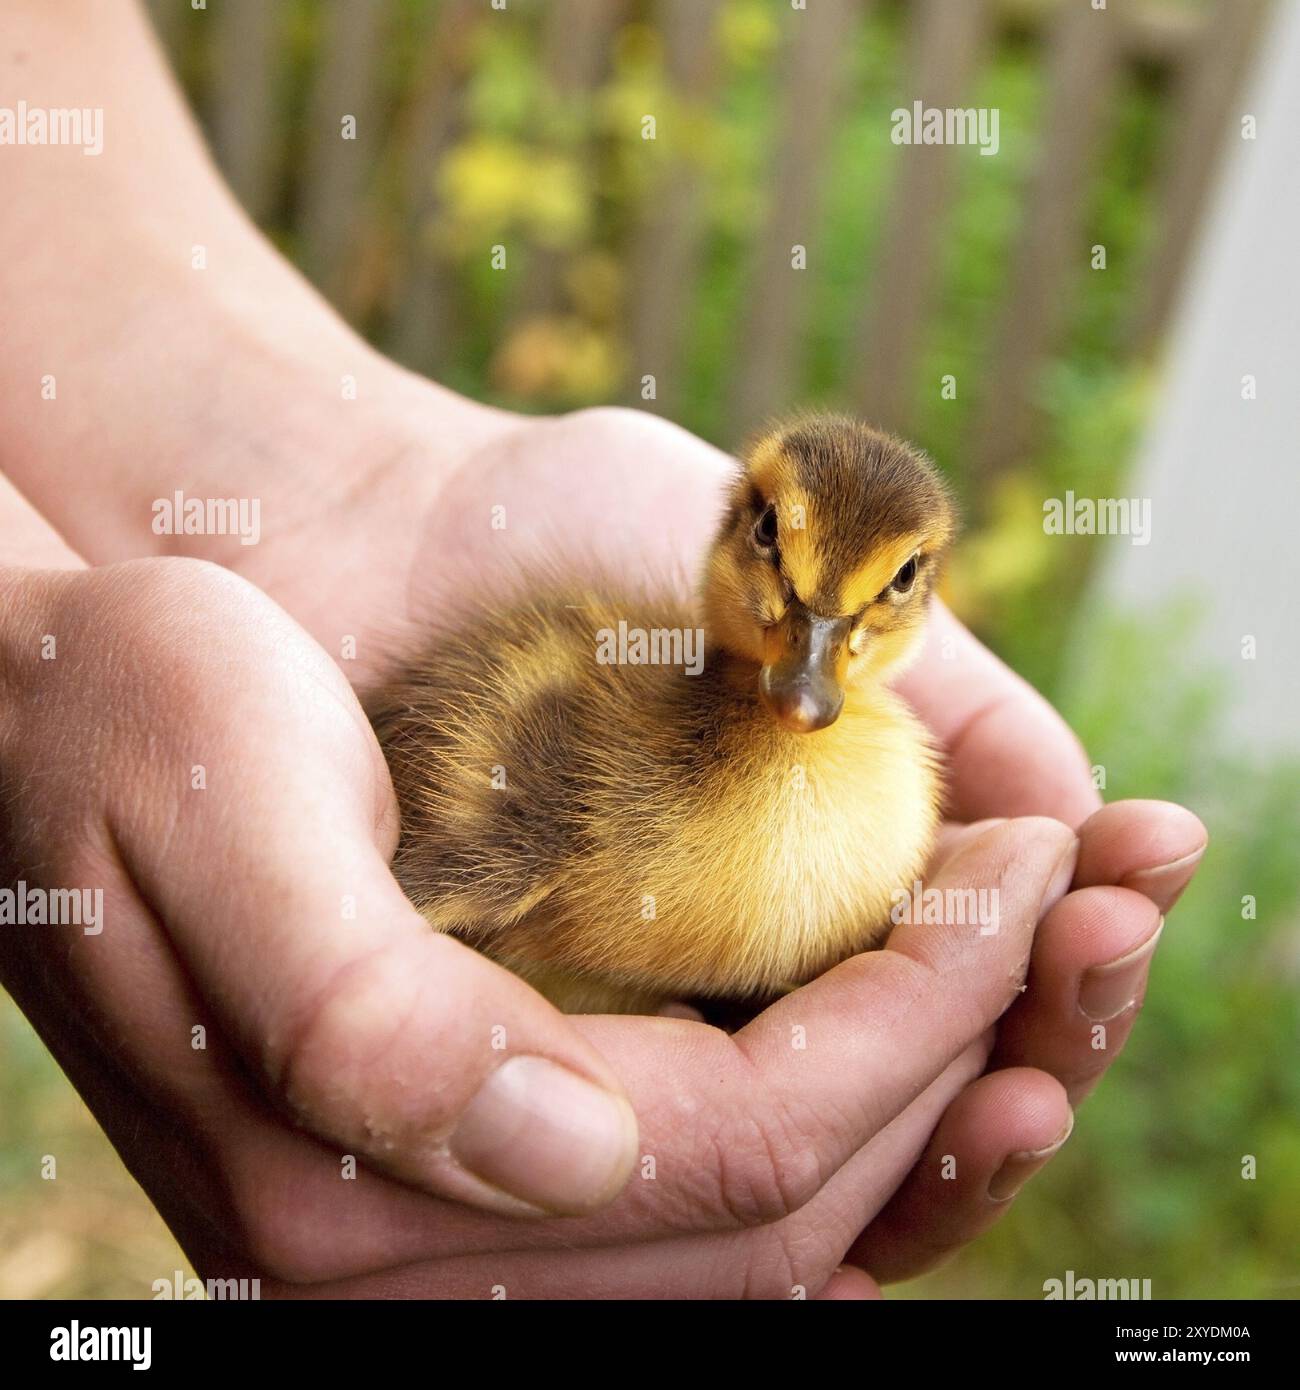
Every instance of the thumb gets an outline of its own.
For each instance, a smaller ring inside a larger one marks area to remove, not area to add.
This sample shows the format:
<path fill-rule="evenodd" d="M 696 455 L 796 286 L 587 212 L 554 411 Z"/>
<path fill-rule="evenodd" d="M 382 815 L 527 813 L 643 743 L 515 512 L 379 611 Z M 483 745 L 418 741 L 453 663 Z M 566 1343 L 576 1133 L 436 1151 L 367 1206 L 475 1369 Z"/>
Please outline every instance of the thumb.
<path fill-rule="evenodd" d="M 582 1213 L 611 1201 L 629 1177 L 637 1152 L 637 1122 L 617 1080 L 600 1056 L 563 1015 L 516 977 L 453 939 L 433 932 L 405 899 L 366 826 L 349 829 L 332 802 L 312 816 L 288 814 L 298 805 L 322 806 L 322 796 L 298 797 L 281 780 L 272 795 L 246 796 L 238 819 L 205 816 L 177 829 L 183 844 L 167 846 L 166 864 L 156 863 L 147 843 L 118 832 L 122 856 L 208 1002 L 274 1098 L 300 1125 L 389 1175 L 432 1192 L 503 1213 Z"/>

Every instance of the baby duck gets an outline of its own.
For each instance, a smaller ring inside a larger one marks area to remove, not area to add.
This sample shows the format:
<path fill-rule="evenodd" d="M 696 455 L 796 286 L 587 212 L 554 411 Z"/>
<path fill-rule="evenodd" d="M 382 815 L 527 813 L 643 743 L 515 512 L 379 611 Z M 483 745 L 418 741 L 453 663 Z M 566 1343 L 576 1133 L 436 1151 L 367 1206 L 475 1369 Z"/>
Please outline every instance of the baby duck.
<path fill-rule="evenodd" d="M 393 872 L 433 929 L 452 932 L 517 973 L 569 1012 L 653 1012 L 667 1000 L 713 998 L 761 1002 L 882 941 L 898 891 L 909 894 L 930 853 L 942 796 L 937 756 L 920 721 L 886 685 L 920 646 L 927 600 L 954 532 L 953 505 L 936 469 L 905 443 L 842 416 L 801 418 L 768 433 L 747 452 L 705 567 L 698 618 L 683 606 L 615 592 L 559 592 L 489 612 L 423 651 L 381 693 L 370 714 L 391 770 L 403 821 Z M 674 665 L 637 662 L 658 643 L 688 657 Z M 697 634 L 703 661 L 688 660 Z"/>

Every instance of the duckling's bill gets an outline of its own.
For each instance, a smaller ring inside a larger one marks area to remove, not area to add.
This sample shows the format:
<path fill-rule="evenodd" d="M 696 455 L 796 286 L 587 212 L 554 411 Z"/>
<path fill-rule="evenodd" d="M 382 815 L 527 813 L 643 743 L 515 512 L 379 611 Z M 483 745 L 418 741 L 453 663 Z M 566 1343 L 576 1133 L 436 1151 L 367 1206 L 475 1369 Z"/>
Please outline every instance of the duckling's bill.
<path fill-rule="evenodd" d="M 764 640 L 764 662 L 759 675 L 759 692 L 765 704 L 781 725 L 792 732 L 809 733 L 828 727 L 839 717 L 845 698 L 844 685 L 853 617 L 825 617 L 812 611 L 800 602 L 791 603 L 781 620 L 767 629 Z"/>

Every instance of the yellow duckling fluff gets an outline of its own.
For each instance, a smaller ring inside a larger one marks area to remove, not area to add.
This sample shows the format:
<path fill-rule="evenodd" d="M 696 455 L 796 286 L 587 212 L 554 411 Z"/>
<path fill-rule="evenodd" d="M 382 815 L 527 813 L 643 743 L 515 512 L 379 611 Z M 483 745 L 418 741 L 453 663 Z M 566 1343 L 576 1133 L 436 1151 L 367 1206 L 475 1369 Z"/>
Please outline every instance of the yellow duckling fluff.
<path fill-rule="evenodd" d="M 846 417 L 813 415 L 773 429 L 747 450 L 705 567 L 698 608 L 614 592 L 564 591 L 494 608 L 419 652 L 372 703 L 371 718 L 391 769 L 403 820 L 393 871 L 432 928 L 455 934 L 525 978 L 561 1007 L 572 1012 L 651 1012 L 668 1000 L 715 998 L 759 1003 L 882 941 L 897 891 L 910 892 L 929 855 L 939 815 L 941 783 L 935 751 L 917 717 L 885 684 L 919 648 L 928 598 L 954 532 L 954 509 L 937 470 L 911 446 Z"/>

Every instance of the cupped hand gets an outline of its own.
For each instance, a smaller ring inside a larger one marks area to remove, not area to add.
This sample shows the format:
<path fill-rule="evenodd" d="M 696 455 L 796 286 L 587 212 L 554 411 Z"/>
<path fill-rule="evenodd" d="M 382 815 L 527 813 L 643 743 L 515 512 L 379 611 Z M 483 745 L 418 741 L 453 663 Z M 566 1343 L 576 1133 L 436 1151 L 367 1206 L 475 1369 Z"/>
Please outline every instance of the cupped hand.
<path fill-rule="evenodd" d="M 204 1275 L 262 1277 L 269 1291 L 674 1295 L 795 1295 L 864 1287 L 833 1273 L 854 1237 L 899 1187 L 945 1110 L 985 1066 L 993 1025 L 1013 995 L 1040 915 L 1063 895 L 1079 852 L 1073 834 L 1051 819 L 1023 818 L 971 839 L 937 874 L 937 887 L 998 886 L 1002 930 L 985 939 L 960 928 L 900 926 L 886 950 L 853 959 L 775 1006 L 733 1038 L 699 1023 L 670 1019 L 564 1018 L 512 976 L 453 940 L 428 932 L 386 869 L 398 827 L 386 772 L 357 702 L 338 670 L 276 605 L 238 578 L 207 564 L 163 559 L 79 572 L 5 572 L 0 588 L 0 762 L 6 811 L 4 876 L 35 891 L 102 890 L 97 932 L 70 925 L 8 926 L 2 938 L 4 978 Z"/>
<path fill-rule="evenodd" d="M 453 622 L 486 587 L 554 557 L 636 577 L 691 577 L 715 524 L 727 463 L 714 449 L 650 418 L 606 411 L 537 423 L 479 410 L 386 365 L 322 308 L 248 228 L 207 173 L 138 26 L 114 19 L 112 64 L 93 46 L 59 43 L 57 17 L 23 40 L 47 80 L 107 74 L 101 100 L 139 137 L 117 142 L 75 188 L 52 163 L 30 161 L 5 294 L 20 303 L 5 467 L 50 523 L 93 564 L 183 547 L 245 571 L 276 603 L 206 568 L 170 562 L 68 575 L 0 575 L 0 855 L 7 880 L 42 889 L 103 888 L 104 931 L 0 924 L 2 974 L 205 1274 L 245 1273 L 329 1292 L 769 1293 L 864 1297 L 870 1282 L 835 1265 L 848 1251 L 884 1278 L 912 1272 L 979 1229 L 1063 1130 L 1069 1094 L 1082 1094 L 1121 1045 L 1141 995 L 1155 919 L 1186 883 L 1205 834 L 1186 812 L 1142 803 L 1100 810 L 1072 738 L 1045 705 L 937 610 L 930 650 L 904 686 L 949 751 L 955 821 L 1014 820 L 950 833 L 931 887 L 999 887 L 1002 929 L 977 938 L 955 924 L 900 928 L 886 950 L 844 964 L 729 1037 L 687 1020 L 563 1019 L 512 977 L 420 923 L 387 873 L 397 825 L 383 764 L 336 659 L 360 691 L 380 677 L 409 632 Z M 150 527 L 152 501 L 181 487 L 190 496 L 265 500 L 263 544 L 222 536 L 159 538 Z M 74 385 L 54 412 L 27 409 L 30 362 L 51 359 Z M 196 278 L 182 256 L 198 226 L 220 270 Z M 1071 841 L 1058 822 L 1079 828 L 1073 893 L 1052 879 Z M 132 382 L 141 409 L 118 409 L 120 382 Z M 957 1156 L 953 1177 L 936 1178 L 939 1153 Z M 1028 960 L 1028 991 L 1004 1010 Z M 1108 1045 L 1083 1050 L 1098 1025 Z"/>
<path fill-rule="evenodd" d="M 5 980 L 68 1068 L 96 1094 L 134 1090 L 170 1099 L 160 1114 L 217 1121 L 225 1105 L 246 1092 L 392 1176 L 460 1200 L 500 1209 L 588 1210 L 610 1199 L 625 1181 L 635 1155 L 635 1119 L 611 1070 L 563 1018 L 514 977 L 425 926 L 397 888 L 387 868 L 398 820 L 385 765 L 355 697 L 337 668 L 269 598 L 217 566 L 164 559 L 83 571 L 4 571 L 0 587 L 0 741 L 5 819 L 3 878 L 43 894 L 80 888 L 103 895 L 97 929 L 16 924 L 2 933 Z M 528 1164 L 511 1171 L 512 1151 L 495 1132 L 523 1106 L 530 1125 Z M 388 1068 L 395 1082 L 386 1092 L 368 1083 L 371 1063 Z M 102 1118 L 119 1135 L 124 1116 L 109 1105 Z M 221 1144 L 225 1126 L 213 1123 L 207 1144 Z"/>
<path fill-rule="evenodd" d="M 847 1252 L 882 1278 L 909 1273 L 985 1224 L 1067 1127 L 1067 1086 L 1085 1090 L 1100 1060 L 1079 1031 L 1085 974 L 1151 936 L 1152 895 L 1177 892 L 1153 870 L 1180 848 L 1178 813 L 1124 805 L 1098 813 L 1076 838 L 1055 820 L 1032 816 L 950 832 L 929 887 L 1000 891 L 1000 930 L 988 936 L 955 923 L 898 927 L 886 950 L 850 960 L 730 1036 L 685 1019 L 565 1019 L 511 976 L 456 942 L 427 932 L 386 869 L 398 826 L 382 758 L 340 669 L 267 597 L 214 566 L 164 559 L 77 573 L 8 573 L 0 590 L 0 722 L 8 877 L 38 888 L 103 887 L 105 929 L 5 928 L 3 976 L 205 1275 L 258 1275 L 269 1292 L 676 1296 L 862 1296 L 872 1285 L 838 1269 Z M 498 464 L 487 457 L 405 513 L 417 541 L 391 535 L 388 553 L 354 536 L 359 593 L 405 543 L 422 560 L 352 623 L 365 641 L 395 615 L 433 623 L 421 595 L 452 595 L 495 554 L 472 546 L 475 486 L 514 516 L 526 544 L 501 570 L 570 529 L 594 566 L 636 551 L 650 576 L 710 531 L 717 474 L 683 466 L 685 436 L 649 423 L 672 462 L 647 454 L 646 422 L 605 415 L 502 438 Z M 1113 1011 L 1108 1061 L 1123 1040 L 1146 968 L 1142 959 L 1103 973 L 1092 1007 Z M 958 1155 L 956 1176 L 935 1182 L 940 1152 Z M 978 710 L 954 750 L 978 748 Z M 327 612 L 302 612 L 332 648 Z M 575 466 L 585 468 L 586 485 L 561 487 Z M 1031 988 L 1007 1010 L 1027 964 Z"/>
<path fill-rule="evenodd" d="M 924 653 L 899 684 L 943 745 L 949 776 L 949 817 L 935 866 L 992 818 L 1048 815 L 1078 830 L 1082 844 L 1072 892 L 1046 919 L 1033 952 L 1028 989 L 1001 1022 L 989 1069 L 954 1101 L 908 1181 L 855 1245 L 853 1254 L 881 1278 L 904 1278 L 934 1264 L 1005 1212 L 1017 1188 L 1052 1155 L 1070 1129 L 1070 1105 L 1083 1097 L 1120 1053 L 1138 1011 L 1163 917 L 1189 882 L 1207 841 L 1201 822 L 1183 808 L 1153 801 L 1102 806 L 1079 742 L 1049 704 L 980 644 L 940 603 L 935 605 Z M 605 409 L 521 424 L 498 418 L 471 459 L 448 477 L 431 477 L 416 438 L 389 460 L 366 502 L 376 526 L 369 544 L 351 529 L 349 545 L 375 557 L 345 596 L 287 600 L 329 647 L 343 630 L 372 633 L 368 664 L 357 669 L 362 687 L 401 648 L 392 635 L 458 621 L 465 599 L 512 583 L 561 556 L 579 573 L 619 575 L 688 591 L 713 532 L 733 465 L 724 455 L 685 432 L 645 414 Z M 951 1153 L 967 1155 L 961 1178 L 943 1177 L 938 1158 Z M 323 563 L 343 541 L 321 541 Z M 300 591 L 312 583 L 294 566 Z M 302 557 L 309 532 L 296 539 Z"/>

